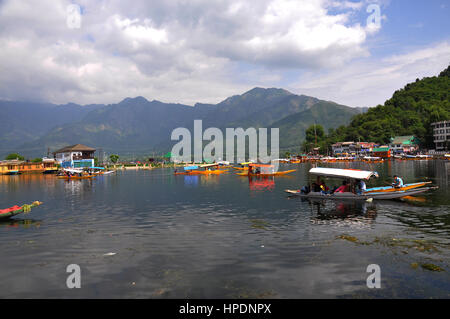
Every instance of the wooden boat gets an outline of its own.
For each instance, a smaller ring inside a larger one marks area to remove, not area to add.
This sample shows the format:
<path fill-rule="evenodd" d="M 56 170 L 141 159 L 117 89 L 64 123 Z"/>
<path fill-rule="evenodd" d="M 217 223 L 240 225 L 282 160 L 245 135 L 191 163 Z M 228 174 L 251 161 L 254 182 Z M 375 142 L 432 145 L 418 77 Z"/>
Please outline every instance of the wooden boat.
<path fill-rule="evenodd" d="M 27 213 L 32 210 L 30 209 L 40 205 L 44 203 L 37 201 L 36 201 L 29 205 L 17 206 L 16 204 L 15 206 L 5 209 L 0 209 L 0 220 L 9 218 L 22 213 Z"/>
<path fill-rule="evenodd" d="M 367 156 L 363 157 L 363 161 L 369 163 L 383 163 L 384 161 L 385 160 L 380 157 L 376 157 Z"/>
<path fill-rule="evenodd" d="M 295 170 L 281 171 L 275 172 L 274 170 L 274 166 L 272 165 L 260 164 L 249 164 L 249 168 L 247 172 L 237 173 L 237 175 L 242 176 L 279 176 L 286 175 L 290 173 L 297 171 Z M 261 170 L 260 172 L 256 172 L 256 168 Z"/>
<path fill-rule="evenodd" d="M 242 166 L 238 167 L 234 167 L 232 168 L 236 170 L 240 170 L 247 171 L 248 170 L 248 166 L 249 164 L 253 164 L 253 162 L 244 162 L 239 164 Z"/>
<path fill-rule="evenodd" d="M 18 171 L 20 170 L 10 170 L 5 173 L 3 174 L 8 175 L 17 175 L 22 174 Z"/>
<path fill-rule="evenodd" d="M 418 188 L 405 191 L 398 191 L 385 193 L 379 192 L 380 193 L 364 194 L 359 195 L 350 192 L 329 194 L 324 194 L 320 192 L 311 192 L 307 194 L 303 194 L 298 190 L 284 190 L 289 194 L 305 198 L 321 199 L 342 200 L 355 200 L 386 199 L 384 200 L 392 199 L 403 198 L 401 197 L 411 196 L 423 193 L 429 190 L 436 189 L 436 187 L 424 187 L 422 188 Z"/>
<path fill-rule="evenodd" d="M 228 171 L 229 170 L 218 169 L 219 164 L 205 164 L 198 167 L 201 169 L 190 170 L 188 174 L 191 175 L 198 174 L 209 175 L 214 174 L 212 175 L 217 175 L 222 174 Z"/>
<path fill-rule="evenodd" d="M 227 172 L 229 170 L 220 169 L 218 168 L 219 164 L 207 164 L 203 165 L 199 165 L 191 166 L 184 167 L 185 172 L 174 172 L 174 175 L 217 175 L 222 174 Z M 214 167 L 217 169 L 210 169 Z"/>
<path fill-rule="evenodd" d="M 249 174 L 248 172 L 246 173 L 236 173 L 236 175 L 243 176 L 280 176 L 289 174 L 296 171 L 295 169 L 293 170 L 283 171 L 271 173 L 253 173 Z"/>
<path fill-rule="evenodd" d="M 350 192 L 328 194 L 323 192 L 313 192 L 305 193 L 299 190 L 286 190 L 287 193 L 305 198 L 324 199 L 364 200 L 373 199 L 392 199 L 401 198 L 406 196 L 410 196 L 422 193 L 432 189 L 436 189 L 438 187 L 423 187 L 431 182 L 420 182 L 422 183 L 406 184 L 404 188 L 384 187 L 373 188 L 366 190 L 366 192 L 357 194 Z M 310 175 L 337 178 L 341 178 L 347 180 L 368 180 L 379 177 L 378 173 L 373 171 L 366 171 L 354 169 L 317 168 L 312 168 L 309 172 Z"/>
<path fill-rule="evenodd" d="M 392 186 L 380 187 L 370 188 L 366 190 L 365 194 L 369 194 L 379 192 L 385 192 L 400 191 L 404 191 L 416 188 L 422 187 L 428 184 L 430 184 L 433 182 L 420 182 L 416 183 L 406 184 L 402 187 L 397 187 L 397 188 Z"/>

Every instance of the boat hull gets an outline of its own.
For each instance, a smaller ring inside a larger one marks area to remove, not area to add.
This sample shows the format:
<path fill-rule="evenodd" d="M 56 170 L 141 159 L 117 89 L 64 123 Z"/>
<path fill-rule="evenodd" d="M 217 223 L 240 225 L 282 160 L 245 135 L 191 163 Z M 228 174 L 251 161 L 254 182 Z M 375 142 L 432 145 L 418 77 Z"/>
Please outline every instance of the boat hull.
<path fill-rule="evenodd" d="M 311 192 L 307 194 L 303 194 L 296 190 L 286 190 L 285 192 L 291 195 L 297 196 L 303 198 L 321 199 L 338 200 L 367 200 L 369 199 L 384 200 L 401 198 L 407 196 L 411 196 L 423 193 L 434 188 L 430 187 L 424 187 L 403 191 L 392 192 L 384 193 L 379 193 L 356 195 L 358 194 L 348 193 L 324 194 L 317 192 Z"/>
<path fill-rule="evenodd" d="M 14 216 L 25 212 L 25 205 L 23 206 L 14 206 L 8 209 L 6 209 L 0 210 L 0 220 L 3 220 L 8 219 Z M 33 208 L 42 204 L 42 203 L 37 201 L 28 206 L 31 208 Z"/>
<path fill-rule="evenodd" d="M 257 174 L 251 173 L 253 174 L 245 173 L 237 173 L 237 175 L 242 176 L 279 176 L 286 175 L 290 173 L 297 171 L 295 170 L 290 170 L 286 171 L 282 171 L 273 173 L 263 173 Z"/>
<path fill-rule="evenodd" d="M 406 184 L 402 187 L 398 188 L 395 188 L 391 186 L 383 187 L 371 188 L 366 190 L 365 194 L 369 194 L 378 193 L 383 192 L 381 193 L 400 191 L 405 191 L 410 190 L 416 188 L 422 187 L 428 184 L 430 184 L 433 182 L 419 182 L 421 183 Z"/>

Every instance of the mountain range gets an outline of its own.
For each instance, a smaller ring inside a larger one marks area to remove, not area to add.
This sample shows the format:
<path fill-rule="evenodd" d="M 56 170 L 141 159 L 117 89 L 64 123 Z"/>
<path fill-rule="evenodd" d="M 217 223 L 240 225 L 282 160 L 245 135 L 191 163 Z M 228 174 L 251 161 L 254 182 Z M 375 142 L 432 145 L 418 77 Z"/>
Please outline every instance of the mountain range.
<path fill-rule="evenodd" d="M 192 128 L 194 119 L 203 119 L 203 129 L 214 127 L 222 129 L 229 127 L 280 128 L 280 148 L 298 151 L 307 127 L 315 123 L 322 125 L 325 129 L 334 128 L 348 124 L 354 115 L 364 113 L 367 109 L 350 107 L 304 95 L 297 95 L 283 89 L 269 88 L 255 88 L 243 94 L 230 97 L 217 104 L 204 104 L 198 103 L 193 106 L 155 101 L 149 101 L 143 97 L 127 98 L 116 104 L 95 104 L 83 106 L 71 103 L 63 105 L 27 102 L 0 101 L 0 158 L 12 152 L 17 152 L 27 157 L 34 157 L 46 155 L 48 150 L 52 151 L 63 146 L 80 143 L 103 150 L 108 154 L 115 153 L 124 156 L 157 153 L 161 154 L 170 150 L 176 142 L 170 140 L 172 130 L 178 127 Z"/>

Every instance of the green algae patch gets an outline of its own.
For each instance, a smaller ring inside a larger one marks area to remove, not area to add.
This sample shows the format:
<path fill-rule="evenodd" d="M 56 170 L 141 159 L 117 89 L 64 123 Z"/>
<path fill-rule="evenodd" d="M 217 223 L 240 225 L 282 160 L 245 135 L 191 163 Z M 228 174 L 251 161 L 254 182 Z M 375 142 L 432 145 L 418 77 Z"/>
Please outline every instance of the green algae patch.
<path fill-rule="evenodd" d="M 345 240 L 356 243 L 358 242 L 358 238 L 357 238 L 353 236 L 347 235 L 343 234 L 345 235 L 341 235 L 336 238 L 339 239 Z"/>
<path fill-rule="evenodd" d="M 417 263 L 411 263 L 411 267 L 414 269 L 417 269 L 419 266 L 419 264 Z"/>
<path fill-rule="evenodd" d="M 266 226 L 267 227 L 270 224 L 263 220 L 254 219 L 249 221 L 252 223 L 251 227 L 257 229 L 267 230 Z"/>
<path fill-rule="evenodd" d="M 426 270 L 440 272 L 446 271 L 444 269 L 436 265 L 429 263 L 425 263 L 427 264 L 421 264 L 421 267 Z"/>

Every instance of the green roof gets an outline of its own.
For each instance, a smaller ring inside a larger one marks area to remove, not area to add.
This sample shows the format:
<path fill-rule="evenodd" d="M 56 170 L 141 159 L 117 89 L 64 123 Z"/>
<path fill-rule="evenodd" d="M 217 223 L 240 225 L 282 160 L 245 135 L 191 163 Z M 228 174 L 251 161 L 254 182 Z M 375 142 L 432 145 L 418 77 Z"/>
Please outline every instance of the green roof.
<path fill-rule="evenodd" d="M 398 136 L 394 138 L 393 137 L 391 144 L 407 144 L 405 145 L 415 144 L 415 137 L 413 136 Z"/>
<path fill-rule="evenodd" d="M 375 148 L 374 147 L 373 152 L 384 152 L 389 151 L 389 148 L 387 147 L 383 147 L 385 148 Z"/>

